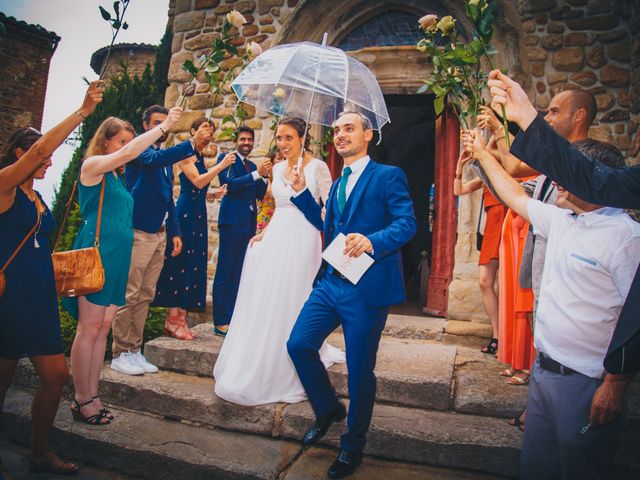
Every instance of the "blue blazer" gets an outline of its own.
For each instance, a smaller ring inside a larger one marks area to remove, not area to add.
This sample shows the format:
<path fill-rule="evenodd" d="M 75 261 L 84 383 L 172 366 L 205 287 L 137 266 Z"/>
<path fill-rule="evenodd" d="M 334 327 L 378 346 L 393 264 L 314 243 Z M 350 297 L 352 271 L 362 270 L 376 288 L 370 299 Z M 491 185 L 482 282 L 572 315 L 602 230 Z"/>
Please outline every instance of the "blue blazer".
<path fill-rule="evenodd" d="M 335 199 L 340 179 L 332 184 L 327 202 L 325 221 L 321 221 L 321 208 L 307 189 L 291 200 L 311 223 L 324 233 L 325 245 L 330 244 L 337 234 L 359 233 L 368 237 L 375 251 L 372 257 L 375 261 L 356 285 L 366 302 L 374 308 L 385 307 L 406 301 L 402 266 L 401 247 L 410 241 L 417 229 L 417 225 L 405 175 L 401 168 L 379 164 L 370 160 L 354 187 L 335 229 L 334 217 L 338 214 Z"/>
<path fill-rule="evenodd" d="M 233 225 L 255 231 L 257 210 L 256 201 L 263 198 L 267 189 L 267 183 L 261 178 L 254 180 L 252 174 L 257 168 L 252 162 L 248 161 L 251 172 L 247 172 L 240 156 L 236 154 L 236 160 L 234 164 L 220 172 L 218 176 L 220 185 L 227 185 L 227 194 L 222 199 L 220 207 L 218 221 L 218 225 Z M 226 154 L 221 154 L 217 160 L 219 164 Z"/>
<path fill-rule="evenodd" d="M 591 203 L 621 208 L 640 209 L 640 164 L 623 168 L 610 168 L 583 155 L 550 127 L 542 117 L 538 116 L 525 131 L 517 135 L 510 152 L 540 172 L 553 179 L 570 192 Z M 604 363 L 605 370 L 613 374 L 640 372 L 640 268 L 638 268 L 613 334 Z"/>
<path fill-rule="evenodd" d="M 173 173 L 172 164 L 196 154 L 189 140 L 172 147 L 163 149 L 152 146 L 148 148 L 135 159 L 127 164 L 125 168 L 125 183 L 134 200 L 133 219 L 133 228 L 150 233 L 155 233 L 159 231 L 167 214 L 167 229 L 168 239 L 177 236 L 183 236 L 175 214 L 175 205 L 173 199 Z"/>

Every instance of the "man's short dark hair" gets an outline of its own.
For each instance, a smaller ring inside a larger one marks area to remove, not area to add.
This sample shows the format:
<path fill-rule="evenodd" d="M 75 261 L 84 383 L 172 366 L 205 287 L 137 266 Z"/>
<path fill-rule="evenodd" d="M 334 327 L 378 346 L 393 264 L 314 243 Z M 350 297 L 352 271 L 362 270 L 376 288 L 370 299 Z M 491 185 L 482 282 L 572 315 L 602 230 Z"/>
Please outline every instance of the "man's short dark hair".
<path fill-rule="evenodd" d="M 149 107 L 143 112 L 142 117 L 142 123 L 148 125 L 150 121 L 151 115 L 154 113 L 160 113 L 166 115 L 169 113 L 169 109 L 165 107 L 156 104 Z"/>
<path fill-rule="evenodd" d="M 605 165 L 612 168 L 621 168 L 625 166 L 625 161 L 624 157 L 619 149 L 610 143 L 603 142 L 593 139 L 587 139 L 575 142 L 572 145 L 585 156 L 592 160 L 600 162 Z"/>
<path fill-rule="evenodd" d="M 251 128 L 247 126 L 240 126 L 235 130 L 234 134 L 236 139 L 240 136 L 241 133 L 250 133 L 253 139 L 255 140 L 255 134 L 254 129 Z"/>
<path fill-rule="evenodd" d="M 341 111 L 343 112 L 339 113 L 337 118 L 339 118 L 345 115 L 349 114 L 353 114 L 359 117 L 363 130 L 371 130 L 373 129 L 371 120 L 365 115 L 359 112 L 355 111 Z"/>
<path fill-rule="evenodd" d="M 565 91 L 571 92 L 571 102 L 574 112 L 580 108 L 584 108 L 586 112 L 587 125 L 591 125 L 596 117 L 597 111 L 597 104 L 594 96 L 592 93 L 580 88 L 572 88 Z"/>

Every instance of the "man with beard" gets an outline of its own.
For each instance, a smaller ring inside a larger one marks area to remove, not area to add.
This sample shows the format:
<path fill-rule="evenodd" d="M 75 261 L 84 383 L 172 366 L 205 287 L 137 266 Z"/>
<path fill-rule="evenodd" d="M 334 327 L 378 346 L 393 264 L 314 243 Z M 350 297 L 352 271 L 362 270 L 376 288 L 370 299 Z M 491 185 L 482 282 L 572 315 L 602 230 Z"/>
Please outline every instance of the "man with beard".
<path fill-rule="evenodd" d="M 250 239 L 255 235 L 256 229 L 257 207 L 256 201 L 262 199 L 266 193 L 268 178 L 271 172 L 272 164 L 268 159 L 263 160 L 258 167 L 247 158 L 254 146 L 254 130 L 242 125 L 236 132 L 236 148 L 234 152 L 222 154 L 218 157 L 218 164 L 228 155 L 235 157 L 235 162 L 219 174 L 220 185 L 227 185 L 228 192 L 221 202 L 218 219 L 219 231 L 219 240 L 218 261 L 214 279 L 212 292 L 213 308 L 214 334 L 225 337 L 234 310 L 245 254 Z"/>
<path fill-rule="evenodd" d="M 157 143 L 144 151 L 139 157 L 127 164 L 125 171 L 125 183 L 134 200 L 133 222 L 134 240 L 126 292 L 126 305 L 118 309 L 112 328 L 113 339 L 111 368 L 122 373 L 133 375 L 158 372 L 157 367 L 146 360 L 141 352 L 144 328 L 150 303 L 154 297 L 157 282 L 163 266 L 167 237 L 171 239 L 173 245 L 172 256 L 178 255 L 182 248 L 181 231 L 174 213 L 175 205 L 173 199 L 173 164 L 196 154 L 195 145 L 205 142 L 212 133 L 210 129 L 200 129 L 194 138 L 169 148 L 160 149 L 160 144 L 167 139 L 167 132 L 163 132 Z M 147 131 L 161 124 L 167 116 L 169 110 L 157 104 L 144 110 L 142 117 L 143 129 Z"/>

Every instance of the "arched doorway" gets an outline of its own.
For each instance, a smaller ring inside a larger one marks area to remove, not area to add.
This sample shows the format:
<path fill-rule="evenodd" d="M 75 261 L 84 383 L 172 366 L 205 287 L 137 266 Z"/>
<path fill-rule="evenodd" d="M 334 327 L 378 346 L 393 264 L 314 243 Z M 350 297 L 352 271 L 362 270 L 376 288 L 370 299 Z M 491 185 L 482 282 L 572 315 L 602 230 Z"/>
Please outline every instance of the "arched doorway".
<path fill-rule="evenodd" d="M 321 41 L 324 32 L 328 32 L 328 44 L 342 48 L 368 66 L 376 76 L 384 94 L 392 117 L 392 124 L 383 129 L 383 139 L 379 148 L 372 145 L 371 152 L 376 160 L 397 165 L 407 171 L 417 216 L 420 224 L 418 235 L 403 252 L 409 294 L 416 296 L 416 275 L 421 251 L 428 250 L 432 259 L 426 303 L 421 305 L 426 313 L 442 316 L 448 316 L 449 286 L 453 277 L 454 255 L 456 247 L 456 208 L 452 190 L 452 181 L 458 149 L 458 124 L 453 116 L 442 116 L 436 121 L 430 106 L 431 96 L 415 94 L 423 79 L 429 75 L 430 65 L 415 48 L 418 18 L 427 13 L 435 13 L 441 16 L 449 14 L 460 20 L 460 25 L 466 33 L 471 29 L 465 22 L 464 2 L 416 0 L 410 2 L 375 0 L 346 0 L 342 2 L 328 2 L 320 0 L 302 0 L 273 40 L 273 45 L 301 41 Z M 501 54 L 505 57 L 514 57 L 507 65 L 517 64 L 514 54 L 519 43 L 510 36 L 510 47 Z M 435 221 L 429 232 L 429 194 L 433 184 L 435 192 L 431 210 L 435 212 Z M 404 16 L 406 30 L 392 30 L 402 25 Z M 505 11 L 513 8 L 505 5 Z"/>

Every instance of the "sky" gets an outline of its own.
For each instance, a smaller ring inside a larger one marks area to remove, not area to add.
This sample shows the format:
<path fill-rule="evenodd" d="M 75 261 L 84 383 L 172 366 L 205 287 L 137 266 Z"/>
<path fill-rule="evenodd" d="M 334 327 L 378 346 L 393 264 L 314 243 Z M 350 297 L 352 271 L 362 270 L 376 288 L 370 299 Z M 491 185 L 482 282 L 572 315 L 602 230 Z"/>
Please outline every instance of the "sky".
<path fill-rule="evenodd" d="M 111 27 L 100 15 L 98 6 L 101 5 L 109 11 L 113 12 L 113 0 L 0 0 L 0 12 L 31 24 L 38 24 L 50 31 L 53 31 L 62 38 L 52 58 L 49 74 L 42 129 L 46 131 L 74 111 L 81 105 L 87 87 L 81 77 L 93 80 L 98 77 L 89 65 L 92 53 L 111 43 Z M 157 45 L 165 31 L 169 0 L 130 0 L 124 19 L 129 25 L 128 30 L 121 30 L 115 43 L 145 43 Z M 46 202 L 51 206 L 55 188 L 59 183 L 61 176 L 73 153 L 73 147 L 64 144 L 53 154 L 53 163 L 44 180 L 37 181 L 35 187 L 43 196 Z"/>

